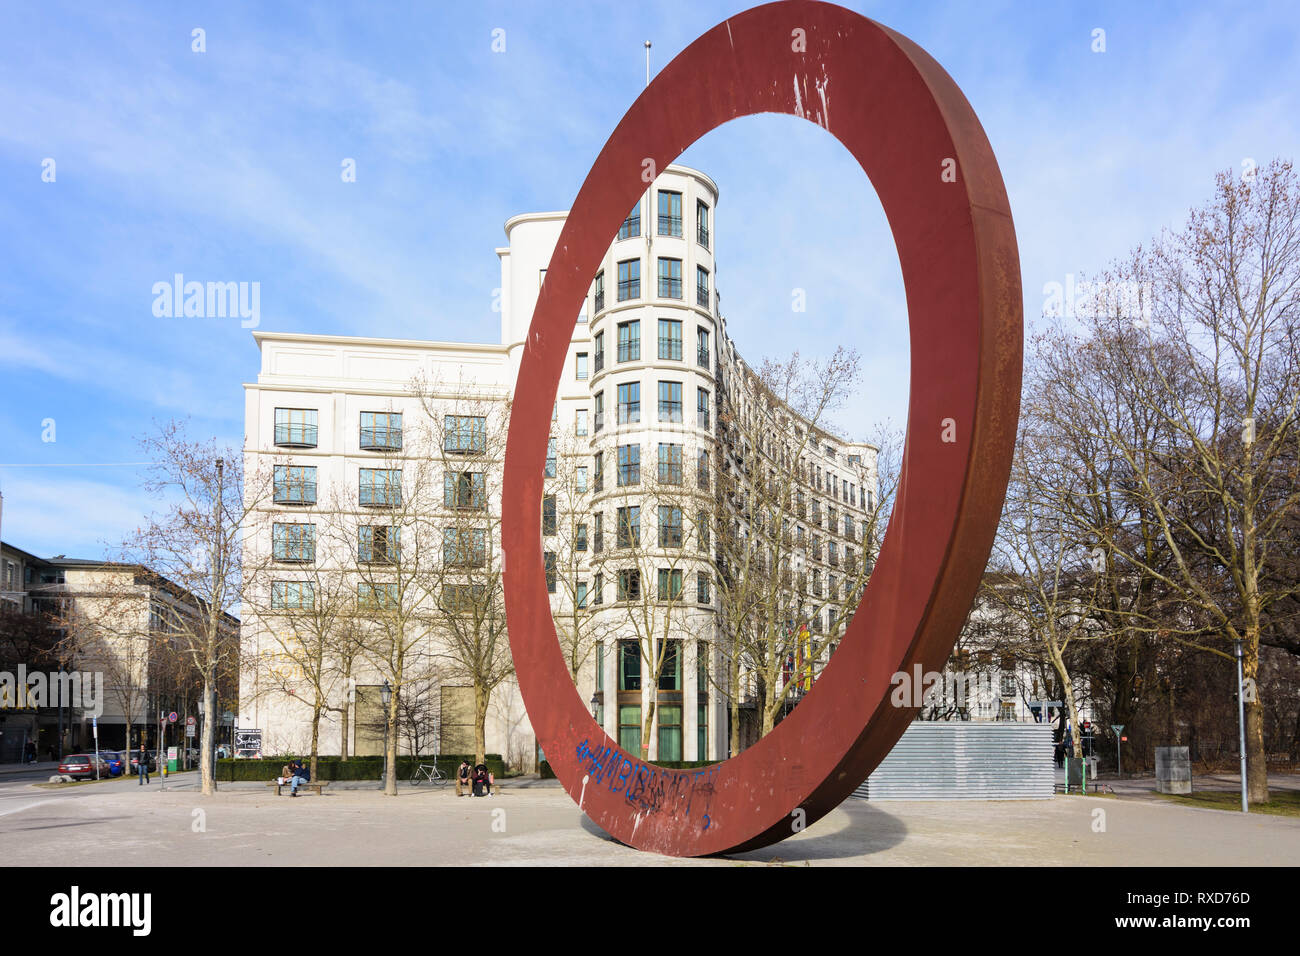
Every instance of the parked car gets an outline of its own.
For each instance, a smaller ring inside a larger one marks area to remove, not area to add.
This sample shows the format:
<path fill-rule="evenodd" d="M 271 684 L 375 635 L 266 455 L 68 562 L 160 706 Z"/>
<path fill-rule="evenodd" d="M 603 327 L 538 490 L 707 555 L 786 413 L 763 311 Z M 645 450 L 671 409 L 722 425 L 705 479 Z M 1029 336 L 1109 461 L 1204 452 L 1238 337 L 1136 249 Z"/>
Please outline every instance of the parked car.
<path fill-rule="evenodd" d="M 121 753 L 113 751 L 101 751 L 100 756 L 108 765 L 111 776 L 119 776 L 123 774 L 126 766 L 125 761 Z"/>
<path fill-rule="evenodd" d="M 149 749 L 146 753 L 146 766 L 148 771 L 151 772 L 158 770 L 158 765 L 157 752 Z M 130 764 L 132 774 L 138 774 L 139 760 L 139 750 L 132 752 Z"/>
<path fill-rule="evenodd" d="M 96 768 L 98 765 L 98 776 L 103 777 L 112 776 L 107 763 L 101 756 L 97 764 L 95 754 L 77 754 L 66 756 L 60 764 L 58 770 L 59 774 L 73 777 L 75 779 L 87 778 L 92 780 L 97 774 Z"/>

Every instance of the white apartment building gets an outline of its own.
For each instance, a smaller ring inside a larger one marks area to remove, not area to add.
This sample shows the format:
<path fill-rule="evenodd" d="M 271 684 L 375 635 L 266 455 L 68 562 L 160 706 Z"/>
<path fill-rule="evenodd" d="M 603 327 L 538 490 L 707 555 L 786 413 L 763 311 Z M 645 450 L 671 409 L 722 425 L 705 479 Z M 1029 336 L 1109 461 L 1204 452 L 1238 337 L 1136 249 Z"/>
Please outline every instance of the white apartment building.
<path fill-rule="evenodd" d="M 727 757 L 729 710 L 717 670 L 721 616 L 712 530 L 751 522 L 744 505 L 719 494 L 718 475 L 745 473 L 765 453 L 776 463 L 780 449 L 749 447 L 726 422 L 758 413 L 749 370 L 728 337 L 716 290 L 716 183 L 698 171 L 675 165 L 662 172 L 624 223 L 596 275 L 575 330 L 556 398 L 542 529 L 561 645 L 570 640 L 578 690 L 609 737 L 635 752 L 648 730 L 649 759 L 699 761 Z M 507 245 L 496 250 L 501 264 L 501 344 L 481 345 L 254 332 L 262 356 L 257 382 L 246 385 L 246 474 L 275 474 L 276 493 L 246 535 L 245 565 L 265 570 L 281 609 L 303 600 L 307 578 L 325 566 L 355 577 L 359 592 L 374 597 L 373 578 L 354 570 L 360 562 L 372 567 L 375 547 L 439 551 L 438 537 L 486 550 L 475 567 L 499 566 L 500 463 L 491 422 L 504 419 L 536 300 L 567 213 L 517 215 L 505 223 Z M 844 625 L 833 609 L 849 588 L 840 569 L 861 555 L 866 515 L 876 506 L 875 447 L 849 443 L 781 416 L 801 436 L 802 460 L 785 464 L 807 478 L 786 532 L 795 549 L 789 584 L 804 594 L 794 626 L 832 633 Z M 276 657 L 275 617 L 246 610 L 240 727 L 262 729 L 265 753 L 305 750 L 310 709 L 293 687 L 293 662 L 269 680 L 263 663 Z M 321 753 L 358 753 L 379 752 L 372 719 L 379 672 L 360 659 L 331 691 L 322 726 Z M 508 679 L 496 689 L 488 716 L 487 750 L 529 768 L 537 751 L 517 687 Z M 466 688 L 462 678 L 435 663 L 439 752 L 465 752 Z M 394 489 L 404 510 L 423 497 L 432 535 L 391 518 Z M 674 626 L 666 642 L 657 631 L 661 613 L 671 613 Z M 409 597 L 397 581 L 385 599 L 398 604 Z M 431 626 L 429 655 L 437 660 L 440 637 Z M 816 661 L 792 661 L 791 672 L 812 669 Z"/>

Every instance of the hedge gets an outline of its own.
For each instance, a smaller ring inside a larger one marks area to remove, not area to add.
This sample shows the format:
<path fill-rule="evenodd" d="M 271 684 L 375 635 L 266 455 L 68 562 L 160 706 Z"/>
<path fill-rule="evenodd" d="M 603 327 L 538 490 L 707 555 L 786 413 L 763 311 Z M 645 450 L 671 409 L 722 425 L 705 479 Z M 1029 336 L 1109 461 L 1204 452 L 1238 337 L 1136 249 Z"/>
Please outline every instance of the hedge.
<path fill-rule="evenodd" d="M 217 761 L 215 775 L 217 780 L 226 782 L 249 781 L 264 781 L 276 778 L 285 764 L 294 759 L 300 759 L 310 768 L 310 756 L 305 754 L 254 759 L 221 759 Z M 346 762 L 336 756 L 320 756 L 315 779 L 324 781 L 381 780 L 384 762 L 383 756 L 350 757 Z M 396 759 L 397 780 L 409 780 L 419 763 L 435 763 L 435 757 L 402 755 Z M 436 763 L 441 773 L 448 779 L 454 779 L 459 764 L 464 759 L 474 764 L 474 755 L 437 755 Z M 490 771 L 499 779 L 505 776 L 504 762 L 500 754 L 487 754 L 484 761 Z"/>
<path fill-rule="evenodd" d="M 670 769 L 695 769 L 716 764 L 720 761 L 649 761 L 649 765 Z M 544 760 L 539 764 L 539 774 L 542 779 L 555 779 L 556 775 L 548 761 Z"/>

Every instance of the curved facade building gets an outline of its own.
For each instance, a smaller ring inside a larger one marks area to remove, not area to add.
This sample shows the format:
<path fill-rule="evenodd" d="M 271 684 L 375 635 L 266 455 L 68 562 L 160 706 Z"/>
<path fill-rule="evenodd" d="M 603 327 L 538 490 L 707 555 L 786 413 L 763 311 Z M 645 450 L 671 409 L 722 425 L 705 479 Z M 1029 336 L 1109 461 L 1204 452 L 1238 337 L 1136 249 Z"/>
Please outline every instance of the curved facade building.
<path fill-rule="evenodd" d="M 634 753 L 645 741 L 650 759 L 692 761 L 727 757 L 730 694 L 752 695 L 752 689 L 726 687 L 718 640 L 725 625 L 718 593 L 718 533 L 749 520 L 743 503 L 720 487 L 777 447 L 751 449 L 726 422 L 751 413 L 750 374 L 728 337 L 718 303 L 715 253 L 718 186 L 705 174 L 674 164 L 654 180 L 611 243 L 576 324 L 555 404 L 542 528 L 559 638 L 578 688 L 607 734 Z M 509 401 L 537 297 L 567 213 L 520 214 L 505 223 L 507 244 L 499 249 L 501 344 L 480 346 L 254 333 L 262 349 L 262 375 L 248 389 L 249 468 L 260 458 L 290 466 L 293 450 L 275 444 L 274 428 L 289 411 L 322 425 L 320 443 L 305 453 L 332 482 L 356 482 L 358 451 L 344 440 L 361 412 L 394 407 L 410 430 L 471 391 L 481 400 Z M 812 572 L 833 582 L 845 552 L 861 546 L 861 519 L 873 502 L 875 448 L 848 444 L 814 429 L 803 443 L 808 490 L 813 500 L 790 530 L 791 587 L 808 590 L 807 612 L 799 603 L 800 618 L 833 630 L 838 622 L 812 594 Z M 533 754 L 531 732 L 514 684 L 499 686 L 488 731 L 489 752 Z M 302 707 L 281 699 L 240 720 L 248 728 L 281 721 L 301 728 Z M 488 513 L 499 514 L 499 461 L 491 461 L 485 483 Z M 444 385 L 431 399 L 412 401 L 408 384 L 414 377 Z M 447 739 L 444 715 L 442 752 L 460 752 L 462 743 Z M 379 682 L 358 674 L 357 687 Z M 823 551 L 822 538 L 842 542 Z"/>

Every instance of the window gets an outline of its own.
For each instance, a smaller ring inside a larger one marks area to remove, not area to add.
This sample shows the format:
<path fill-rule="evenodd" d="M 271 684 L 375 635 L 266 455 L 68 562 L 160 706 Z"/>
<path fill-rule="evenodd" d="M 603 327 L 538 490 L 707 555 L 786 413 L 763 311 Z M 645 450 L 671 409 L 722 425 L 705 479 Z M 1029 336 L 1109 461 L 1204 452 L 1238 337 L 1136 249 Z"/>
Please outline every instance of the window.
<path fill-rule="evenodd" d="M 699 388 L 697 391 L 697 426 L 702 429 L 708 430 L 710 427 L 710 395 L 707 389 Z"/>
<path fill-rule="evenodd" d="M 836 542 L 828 540 L 827 547 L 827 553 L 828 563 L 833 566 L 838 566 L 839 562 L 838 546 Z"/>
<path fill-rule="evenodd" d="M 555 552 L 544 552 L 544 567 L 546 579 L 547 591 L 552 594 L 556 593 L 557 585 L 557 558 Z"/>
<path fill-rule="evenodd" d="M 604 410 L 603 391 L 594 394 L 594 413 L 593 430 L 596 434 L 603 428 L 604 422 Z"/>
<path fill-rule="evenodd" d="M 622 261 L 618 263 L 618 281 L 617 298 L 619 302 L 640 297 L 640 259 Z"/>
<path fill-rule="evenodd" d="M 683 539 L 683 520 L 681 508 L 672 506 L 662 505 L 658 508 L 659 520 L 659 547 L 664 548 L 681 548 Z"/>
<path fill-rule="evenodd" d="M 444 451 L 457 454 L 474 454 L 486 452 L 486 416 L 468 416 L 446 415 L 445 420 Z"/>
<path fill-rule="evenodd" d="M 708 330 L 701 328 L 697 328 L 697 365 L 702 368 L 708 369 L 710 365 L 709 342 L 709 334 Z"/>
<path fill-rule="evenodd" d="M 358 532 L 357 559 L 359 563 L 392 563 L 400 559 L 400 528 L 393 526 L 359 526 Z"/>
<path fill-rule="evenodd" d="M 598 313 L 604 310 L 605 304 L 605 279 L 603 270 L 595 276 L 594 285 L 594 312 Z"/>
<path fill-rule="evenodd" d="M 707 703 L 699 703 L 697 713 L 697 751 L 698 759 L 703 760 L 707 759 L 708 747 L 708 708 Z M 701 684 L 705 688 L 708 684 Z"/>
<path fill-rule="evenodd" d="M 274 502 L 284 504 L 315 504 L 317 499 L 316 466 L 296 466 L 276 465 L 273 470 Z"/>
<path fill-rule="evenodd" d="M 367 450 L 400 450 L 402 446 L 402 414 L 391 412 L 361 412 L 359 442 L 360 448 Z"/>
<path fill-rule="evenodd" d="M 629 548 L 639 546 L 640 538 L 639 506 L 626 506 L 617 509 L 616 539 L 618 548 Z"/>
<path fill-rule="evenodd" d="M 697 242 L 707 249 L 709 246 L 709 208 L 703 201 L 697 201 Z"/>
<path fill-rule="evenodd" d="M 661 443 L 658 447 L 658 481 L 669 484 L 682 484 L 682 454 L 683 446 L 679 444 L 669 444 Z"/>
<path fill-rule="evenodd" d="M 683 419 L 682 414 L 682 384 L 678 382 L 668 382 L 660 381 L 658 385 L 658 420 L 662 422 L 681 423 Z"/>
<path fill-rule="evenodd" d="M 623 240 L 640 236 L 640 214 L 641 208 L 639 200 L 636 205 L 624 221 L 618 232 L 618 239 Z"/>
<path fill-rule="evenodd" d="M 314 562 L 314 524 L 291 524 L 273 523 L 273 556 L 275 560 L 289 562 Z"/>
<path fill-rule="evenodd" d="M 624 445 L 618 447 L 618 467 L 617 484 L 619 487 L 640 484 L 640 445 Z"/>
<path fill-rule="evenodd" d="M 659 704 L 656 712 L 658 721 L 658 744 L 657 759 L 661 761 L 681 761 L 683 736 L 682 719 L 682 707 L 678 705 Z"/>
<path fill-rule="evenodd" d="M 700 489 L 708 489 L 710 481 L 709 454 L 706 450 L 700 450 L 697 454 L 697 484 Z"/>
<path fill-rule="evenodd" d="M 576 527 L 574 545 L 575 551 L 584 552 L 588 550 L 588 525 L 585 523 L 579 523 Z"/>
<path fill-rule="evenodd" d="M 639 382 L 632 382 L 619 385 L 617 389 L 618 404 L 617 409 L 617 419 L 619 424 L 635 423 L 640 421 L 640 405 Z"/>
<path fill-rule="evenodd" d="M 658 297 L 663 298 L 683 299 L 681 259 L 665 258 L 660 257 L 658 261 Z"/>
<path fill-rule="evenodd" d="M 302 447 L 316 447 L 318 435 L 318 411 L 314 409 L 275 408 L 274 443 L 279 446 Z"/>
<path fill-rule="evenodd" d="M 706 511 L 701 511 L 698 516 L 697 523 L 697 532 L 701 551 L 707 553 L 710 548 L 710 522 L 709 515 Z"/>
<path fill-rule="evenodd" d="M 618 572 L 617 597 L 618 601 L 640 601 L 640 579 L 639 570 L 633 569 L 626 569 Z M 639 676 L 639 652 L 638 654 L 638 678 Z"/>
<path fill-rule="evenodd" d="M 450 471 L 444 474 L 444 507 L 459 510 L 486 510 L 486 477 L 484 472 L 464 472 Z"/>
<path fill-rule="evenodd" d="M 603 451 L 598 451 L 593 457 L 593 470 L 594 474 L 593 489 L 596 493 L 603 490 Z"/>
<path fill-rule="evenodd" d="M 593 515 L 593 542 L 592 547 L 593 553 L 600 554 L 603 550 L 603 512 L 598 512 Z M 597 591 L 599 595 L 599 584 L 601 579 L 598 575 L 596 579 L 597 585 Z"/>
<path fill-rule="evenodd" d="M 457 614 L 473 614 L 483 607 L 487 591 L 486 585 L 478 584 L 446 584 L 442 590 L 442 606 L 447 610 Z"/>
<path fill-rule="evenodd" d="M 845 537 L 853 539 L 855 535 L 855 525 L 854 518 L 850 515 L 846 514 L 844 517 L 844 533 Z"/>
<path fill-rule="evenodd" d="M 658 193 L 658 234 L 664 236 L 681 237 L 683 233 L 682 228 L 682 196 L 680 192 L 673 192 L 661 190 Z"/>
<path fill-rule="evenodd" d="M 588 379 L 588 352 L 580 352 L 575 354 L 575 375 L 577 380 L 584 380 Z"/>
<path fill-rule="evenodd" d="M 636 755 L 640 755 L 642 730 L 641 719 L 641 705 L 620 705 L 618 709 L 619 715 L 619 747 L 626 752 Z"/>
<path fill-rule="evenodd" d="M 682 321 L 660 318 L 658 322 L 658 358 L 662 360 L 671 360 L 680 361 L 682 357 Z"/>
<path fill-rule="evenodd" d="M 595 649 L 595 690 L 598 692 L 604 692 L 604 672 L 605 646 L 603 642 L 597 642 Z"/>
<path fill-rule="evenodd" d="M 588 490 L 588 466 L 577 466 L 575 470 L 575 491 L 580 494 L 585 494 Z"/>
<path fill-rule="evenodd" d="M 584 408 L 582 409 L 577 409 L 575 413 L 575 424 L 574 422 L 575 435 L 580 436 L 586 436 L 588 433 L 588 410 Z"/>
<path fill-rule="evenodd" d="M 584 581 L 577 581 L 575 587 L 575 601 L 577 609 L 586 609 L 588 601 L 588 584 Z"/>
<path fill-rule="evenodd" d="M 553 436 L 548 439 L 547 456 L 545 460 L 544 477 L 549 478 L 555 478 L 557 474 L 556 440 Z"/>
<path fill-rule="evenodd" d="M 553 536 L 557 534 L 556 495 L 544 495 L 542 506 L 542 530 L 543 536 Z"/>
<path fill-rule="evenodd" d="M 683 592 L 683 573 L 681 569 L 658 569 L 658 599 L 670 601 L 680 600 Z"/>
<path fill-rule="evenodd" d="M 596 334 L 594 338 L 594 370 L 597 374 L 603 369 L 605 352 L 604 347 L 604 333 L 603 331 Z"/>
<path fill-rule="evenodd" d="M 849 455 L 847 460 L 849 465 L 854 466 L 861 466 L 862 461 L 860 455 Z"/>
<path fill-rule="evenodd" d="M 390 470 L 361 468 L 359 472 L 360 502 L 361 506 L 382 507 L 401 507 L 401 469 Z"/>
<path fill-rule="evenodd" d="M 640 360 L 640 321 L 621 322 L 617 327 L 618 341 L 617 361 L 621 363 Z"/>
<path fill-rule="evenodd" d="M 283 581 L 276 581 L 272 583 L 271 605 L 273 609 L 287 609 L 297 610 L 312 609 L 314 605 L 314 586 L 312 582 Z"/>
<path fill-rule="evenodd" d="M 708 574 L 701 572 L 697 574 L 697 602 L 703 605 L 707 605 L 711 604 L 710 579 Z"/>
<path fill-rule="evenodd" d="M 444 563 L 453 567 L 484 567 L 487 562 L 487 533 L 485 529 L 473 529 L 445 528 L 444 533 L 443 556 Z"/>
<path fill-rule="evenodd" d="M 397 583 L 381 583 L 359 582 L 357 600 L 359 606 L 370 609 L 389 610 L 397 608 L 399 604 L 399 591 Z"/>
<path fill-rule="evenodd" d="M 594 606 L 603 604 L 603 574 L 598 573 L 594 577 L 593 582 L 591 602 Z M 598 679 L 603 687 L 603 668 Z M 600 649 L 603 651 L 603 644 Z"/>
<path fill-rule="evenodd" d="M 697 305 L 706 309 L 710 308 L 709 279 L 709 273 L 703 266 L 697 266 Z"/>

